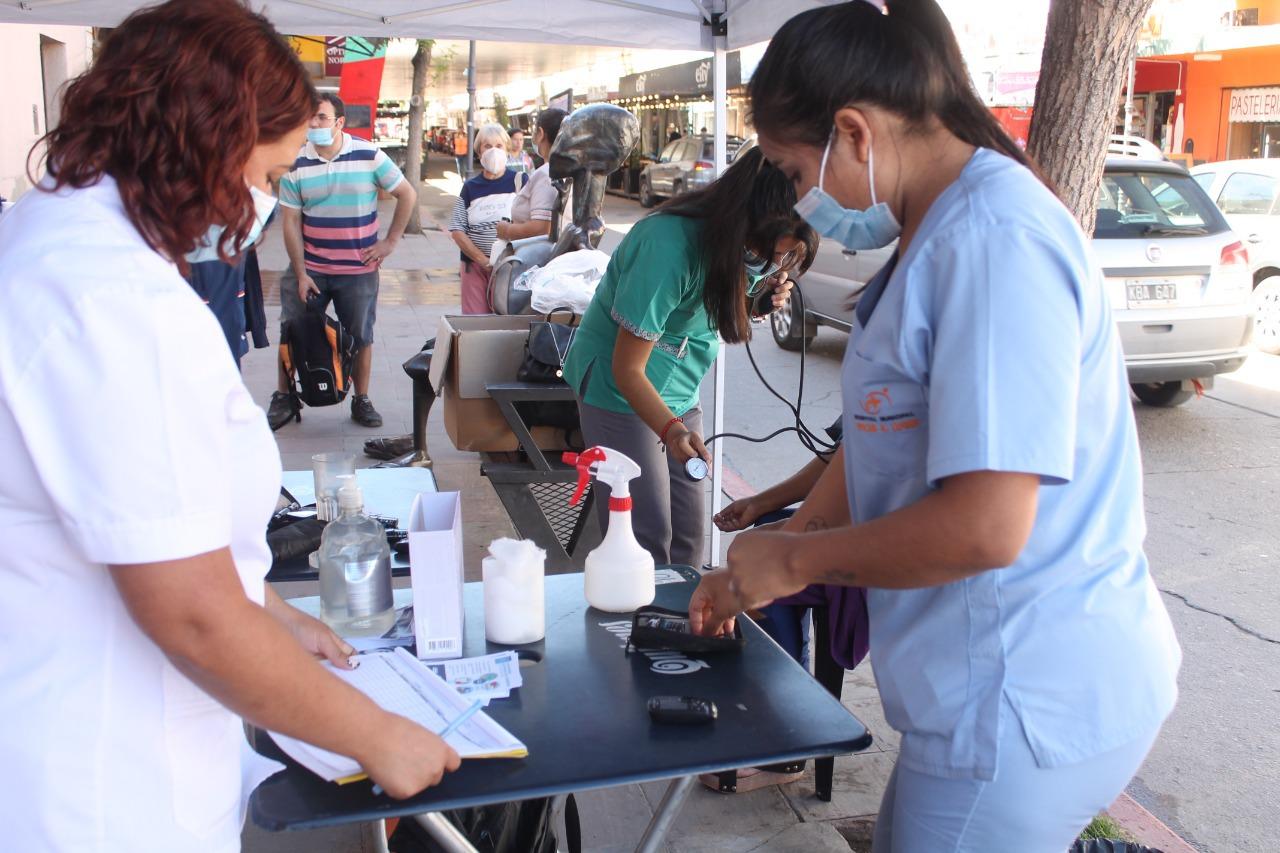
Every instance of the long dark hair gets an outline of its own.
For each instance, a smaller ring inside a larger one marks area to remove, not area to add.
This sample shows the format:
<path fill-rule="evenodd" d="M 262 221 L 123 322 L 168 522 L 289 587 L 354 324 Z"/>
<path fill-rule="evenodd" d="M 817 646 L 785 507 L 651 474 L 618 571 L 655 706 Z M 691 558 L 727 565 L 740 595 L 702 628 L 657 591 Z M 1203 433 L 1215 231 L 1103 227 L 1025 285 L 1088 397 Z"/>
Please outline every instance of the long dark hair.
<path fill-rule="evenodd" d="M 676 198 L 660 208 L 659 212 L 703 220 L 702 243 L 706 273 L 704 285 L 704 305 L 712 322 L 725 342 L 738 343 L 750 338 L 750 315 L 744 259 L 744 248 L 762 258 L 773 259 L 776 242 L 783 237 L 794 237 L 805 246 L 798 273 L 808 269 L 817 251 L 818 235 L 792 210 L 797 200 L 794 187 L 782 172 L 767 162 L 758 147 L 742 153 L 720 177 L 705 188 Z"/>
<path fill-rule="evenodd" d="M 266 19 L 235 0 L 171 0 L 165 4 L 137 10 L 109 35 L 95 64 L 68 87 L 63 97 L 62 122 L 39 141 L 47 144 L 46 162 L 54 188 L 90 186 L 106 175 L 115 179 L 127 216 L 150 247 L 180 265 L 214 222 L 227 225 L 218 247 L 224 251 L 243 242 L 254 222 L 254 206 L 242 171 L 255 145 L 273 142 L 307 122 L 316 110 L 316 93 L 295 53 Z"/>
<path fill-rule="evenodd" d="M 823 147 L 830 137 L 835 113 L 848 105 L 867 104 L 886 109 L 917 125 L 935 118 L 955 136 L 973 146 L 993 149 L 1021 163 L 1049 185 L 1036 164 L 1006 133 L 974 91 L 957 41 L 943 12 L 933 0 L 886 0 L 886 13 L 865 0 L 818 8 L 794 16 L 775 34 L 748 87 L 755 129 L 785 140 Z"/>

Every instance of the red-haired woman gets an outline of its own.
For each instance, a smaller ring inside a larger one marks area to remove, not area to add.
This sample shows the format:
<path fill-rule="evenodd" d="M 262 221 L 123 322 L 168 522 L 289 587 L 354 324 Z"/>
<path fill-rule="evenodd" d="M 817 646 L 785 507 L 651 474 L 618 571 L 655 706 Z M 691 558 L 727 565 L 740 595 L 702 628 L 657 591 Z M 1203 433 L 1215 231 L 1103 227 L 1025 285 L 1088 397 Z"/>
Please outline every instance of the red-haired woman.
<path fill-rule="evenodd" d="M 0 766 L 10 781 L 0 802 L 5 849 L 29 851 L 236 851 L 241 829 L 241 718 L 355 758 L 391 796 L 410 796 L 458 766 L 458 755 L 428 730 L 382 710 L 317 664 L 314 655 L 342 664 L 351 649 L 321 624 L 287 606 L 263 582 L 270 559 L 263 535 L 280 487 L 280 459 L 263 414 L 242 383 L 218 324 L 181 276 L 182 259 L 214 227 L 223 256 L 232 256 L 259 228 L 270 180 L 290 169 L 317 103 L 297 58 L 268 22 L 234 0 L 174 0 L 133 14 L 109 36 L 95 65 L 66 89 L 62 124 L 46 137 L 48 175 L 0 220 L 0 576 Z"/>

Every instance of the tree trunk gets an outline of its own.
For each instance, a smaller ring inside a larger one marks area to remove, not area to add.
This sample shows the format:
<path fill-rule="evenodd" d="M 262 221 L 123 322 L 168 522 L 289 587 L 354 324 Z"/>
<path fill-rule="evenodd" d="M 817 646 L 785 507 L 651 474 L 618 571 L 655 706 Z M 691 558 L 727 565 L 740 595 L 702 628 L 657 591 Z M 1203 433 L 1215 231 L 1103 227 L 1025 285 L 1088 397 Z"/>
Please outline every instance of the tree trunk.
<path fill-rule="evenodd" d="M 1119 98 L 1143 19 L 1153 0 L 1051 0 L 1028 148 L 1057 189 L 1062 200 L 1075 215 L 1086 235 L 1092 233 L 1108 138 L 1111 134 Z"/>
<path fill-rule="evenodd" d="M 407 148 L 406 147 L 405 177 L 416 192 L 420 190 L 422 179 L 423 145 L 426 83 L 431 62 L 432 42 L 428 40 L 418 40 L 416 51 L 412 59 L 412 79 Z M 415 204 L 406 228 L 406 233 L 422 234 L 423 230 L 421 222 L 420 204 Z"/>

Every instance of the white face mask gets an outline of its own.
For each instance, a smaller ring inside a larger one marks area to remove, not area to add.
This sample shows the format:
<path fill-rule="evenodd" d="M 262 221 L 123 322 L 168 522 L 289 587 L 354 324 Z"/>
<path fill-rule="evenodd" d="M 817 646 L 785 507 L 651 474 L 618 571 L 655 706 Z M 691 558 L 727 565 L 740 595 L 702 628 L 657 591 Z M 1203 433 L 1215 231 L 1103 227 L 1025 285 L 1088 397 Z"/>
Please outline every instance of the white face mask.
<path fill-rule="evenodd" d="M 508 158 L 506 151 L 500 148 L 491 148 L 484 151 L 481 155 L 481 163 L 484 170 L 490 174 L 501 174 L 506 170 Z"/>
<path fill-rule="evenodd" d="M 278 198 L 254 186 L 249 187 L 255 210 L 255 220 L 247 237 L 231 254 L 238 255 L 250 248 L 256 243 L 278 203 Z M 220 260 L 218 253 L 218 244 L 226 226 L 216 224 L 211 226 L 200 245 L 185 257 L 190 264 L 212 260 Z"/>

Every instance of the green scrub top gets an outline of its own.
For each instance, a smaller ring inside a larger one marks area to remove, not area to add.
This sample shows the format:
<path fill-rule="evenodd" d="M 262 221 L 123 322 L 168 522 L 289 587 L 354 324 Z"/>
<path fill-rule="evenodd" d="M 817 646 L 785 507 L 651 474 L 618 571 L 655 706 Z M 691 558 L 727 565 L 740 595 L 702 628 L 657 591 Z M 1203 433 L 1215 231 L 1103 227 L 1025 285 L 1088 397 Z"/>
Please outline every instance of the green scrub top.
<path fill-rule="evenodd" d="M 619 328 L 655 344 L 646 366 L 646 376 L 674 414 L 683 415 L 698 404 L 700 384 L 716 357 L 720 341 L 703 304 L 705 270 L 701 242 L 702 220 L 675 215 L 653 214 L 635 225 L 615 251 L 565 361 L 565 378 L 586 404 L 614 412 L 629 413 L 633 411 L 614 383 L 612 359 Z"/>

